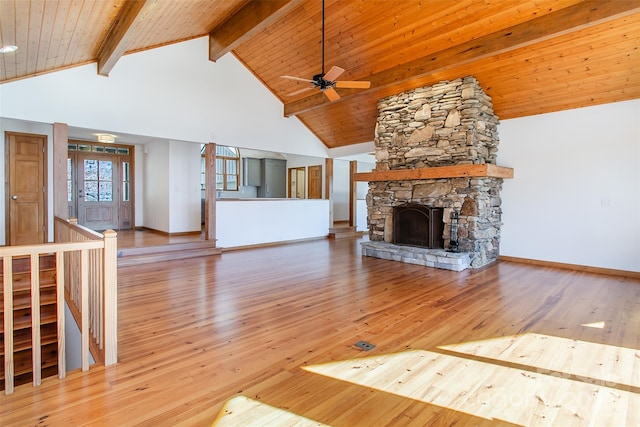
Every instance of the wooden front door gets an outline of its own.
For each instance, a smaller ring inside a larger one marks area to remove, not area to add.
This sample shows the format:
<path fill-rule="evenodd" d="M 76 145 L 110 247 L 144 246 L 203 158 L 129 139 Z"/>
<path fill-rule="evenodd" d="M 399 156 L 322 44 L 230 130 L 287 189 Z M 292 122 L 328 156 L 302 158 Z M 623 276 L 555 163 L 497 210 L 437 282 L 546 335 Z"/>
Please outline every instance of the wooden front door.
<path fill-rule="evenodd" d="M 78 223 L 94 230 L 119 229 L 119 212 L 118 160 L 117 156 L 96 155 L 89 153 L 78 153 L 77 160 L 77 199 Z"/>
<path fill-rule="evenodd" d="M 7 219 L 5 227 L 8 245 L 21 245 L 45 243 L 47 234 L 46 207 L 47 194 L 46 181 L 46 165 L 47 137 L 43 135 L 37 135 L 13 133 L 7 133 L 5 142 L 6 174 L 6 193 L 8 197 L 6 211 Z"/>
<path fill-rule="evenodd" d="M 316 166 L 308 166 L 308 199 L 322 199 L 322 165 Z"/>

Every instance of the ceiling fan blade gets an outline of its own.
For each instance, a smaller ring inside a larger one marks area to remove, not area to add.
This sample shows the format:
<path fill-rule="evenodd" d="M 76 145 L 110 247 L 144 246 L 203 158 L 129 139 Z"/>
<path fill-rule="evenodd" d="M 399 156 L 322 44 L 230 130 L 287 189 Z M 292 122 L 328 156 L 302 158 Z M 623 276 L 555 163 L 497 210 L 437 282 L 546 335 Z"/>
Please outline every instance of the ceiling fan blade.
<path fill-rule="evenodd" d="M 336 81 L 335 83 L 335 87 L 340 88 L 347 88 L 366 89 L 370 88 L 371 84 L 369 81 Z"/>
<path fill-rule="evenodd" d="M 335 81 L 345 70 L 339 67 L 335 66 L 334 66 L 323 76 L 324 80 L 331 81 Z"/>
<path fill-rule="evenodd" d="M 301 78 L 292 76 L 284 75 L 279 77 L 298 81 L 314 83 L 314 81 L 309 79 Z"/>
<path fill-rule="evenodd" d="M 285 94 L 288 96 L 294 96 L 299 94 L 317 88 L 314 86 L 310 86 L 312 87 L 306 87 L 302 89 Z"/>
<path fill-rule="evenodd" d="M 326 97 L 332 102 L 338 100 L 340 97 L 333 87 L 328 87 L 323 91 Z"/>

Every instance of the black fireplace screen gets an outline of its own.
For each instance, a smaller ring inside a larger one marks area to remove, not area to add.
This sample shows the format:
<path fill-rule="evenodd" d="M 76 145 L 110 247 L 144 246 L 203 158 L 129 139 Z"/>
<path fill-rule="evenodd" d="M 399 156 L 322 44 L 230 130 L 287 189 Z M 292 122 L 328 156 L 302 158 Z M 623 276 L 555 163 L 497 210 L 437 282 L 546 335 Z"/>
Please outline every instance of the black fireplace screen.
<path fill-rule="evenodd" d="M 443 231 L 444 233 L 443 208 L 436 208 L 419 205 L 405 205 L 403 206 L 394 207 L 393 220 L 393 243 L 402 245 L 406 245 L 430 248 L 444 248 Z"/>

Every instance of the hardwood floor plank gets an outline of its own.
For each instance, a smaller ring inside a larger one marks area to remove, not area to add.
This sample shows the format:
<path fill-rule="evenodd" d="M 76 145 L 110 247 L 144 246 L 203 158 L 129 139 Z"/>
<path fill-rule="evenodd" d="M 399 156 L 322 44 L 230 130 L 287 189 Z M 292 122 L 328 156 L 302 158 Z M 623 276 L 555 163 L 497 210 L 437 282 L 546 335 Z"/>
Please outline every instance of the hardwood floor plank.
<path fill-rule="evenodd" d="M 360 256 L 359 238 L 303 242 L 273 247 L 230 252 L 214 256 L 119 268 L 119 364 L 107 368 L 94 366 L 88 374 L 73 371 L 64 379 L 46 378 L 41 387 L 19 386 L 12 396 L 0 396 L 0 424 L 4 426 L 46 424 L 52 426 L 101 425 L 211 425 L 227 401 L 239 395 L 331 426 L 511 425 L 515 424 L 546 425 L 605 423 L 636 423 L 639 396 L 636 382 L 624 378 L 640 378 L 640 280 L 501 261 L 477 270 L 468 270 L 458 273 Z M 365 376 L 377 386 L 348 382 L 304 369 L 336 362 L 349 367 L 363 358 L 380 359 L 395 353 L 406 359 L 410 366 L 380 366 Z M 476 403 L 482 399 L 515 398 L 533 390 L 534 408 L 520 414 L 516 405 L 501 404 L 503 413 L 488 412 Z M 470 377 L 476 381 L 460 395 L 448 395 Z M 362 339 L 377 346 L 369 352 L 360 350 L 353 345 Z M 434 359 L 411 362 L 412 352 L 424 352 Z M 595 379 L 602 391 L 595 397 L 589 393 Z M 403 396 L 421 392 L 430 399 Z M 402 391 L 402 383 L 411 385 L 411 392 Z"/>

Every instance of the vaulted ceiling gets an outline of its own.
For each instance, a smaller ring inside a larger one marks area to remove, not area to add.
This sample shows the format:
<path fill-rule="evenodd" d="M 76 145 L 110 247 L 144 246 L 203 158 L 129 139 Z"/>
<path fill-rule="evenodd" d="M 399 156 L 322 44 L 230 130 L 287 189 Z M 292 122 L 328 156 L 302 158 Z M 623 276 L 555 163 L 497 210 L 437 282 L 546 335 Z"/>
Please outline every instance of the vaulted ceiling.
<path fill-rule="evenodd" d="M 17 52 L 0 54 L 0 83 L 94 62 L 100 74 L 108 75 L 122 55 L 208 35 L 210 40 L 209 58 L 214 61 L 230 50 L 284 105 L 283 115 L 298 117 L 329 149 L 373 140 L 378 100 L 399 92 L 473 74 L 493 100 L 495 112 L 504 119 L 640 98 L 640 0 L 325 0 L 325 71 L 335 64 L 346 70 L 338 80 L 371 80 L 371 89 L 337 89 L 342 98 L 330 103 L 318 89 L 292 95 L 310 84 L 280 77 L 284 74 L 309 79 L 321 72 L 321 0 L 0 0 L 0 45 L 18 45 Z"/>

